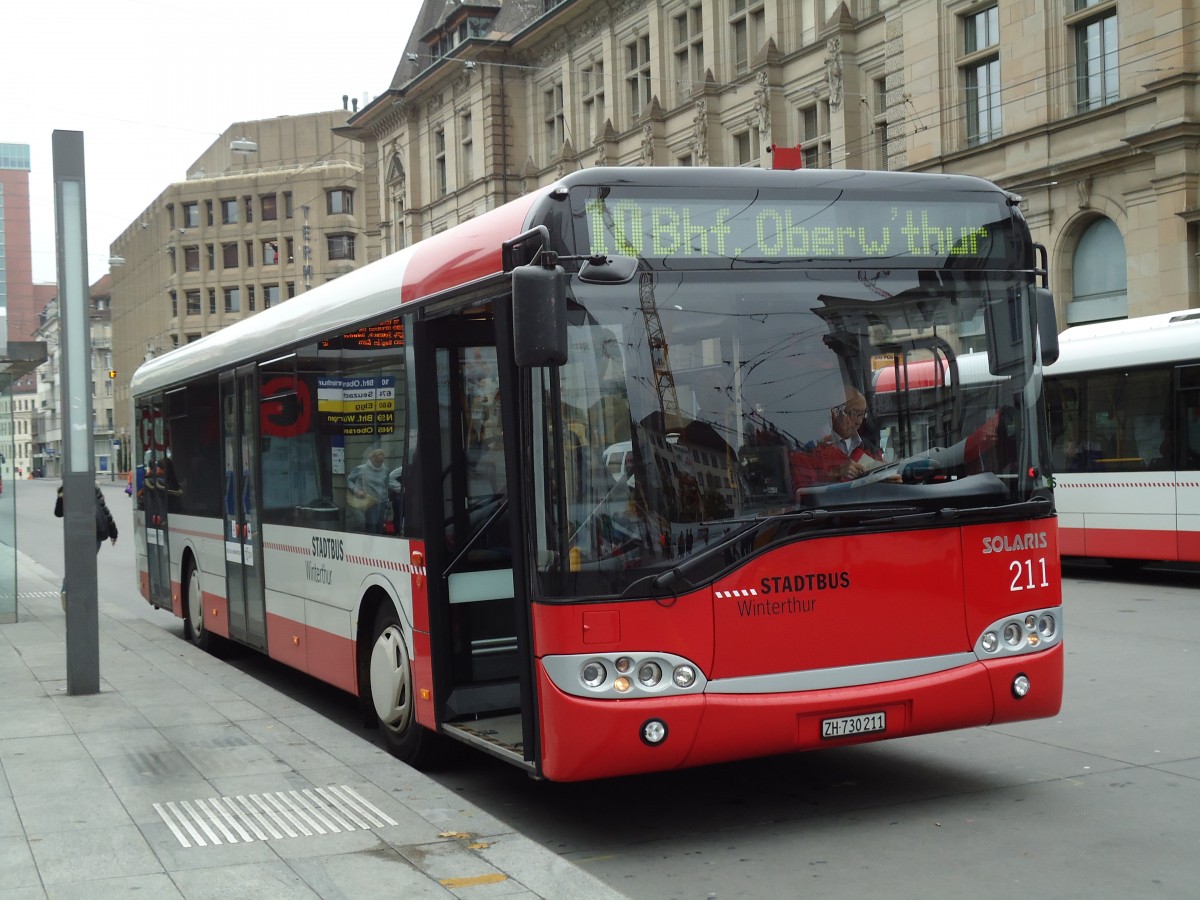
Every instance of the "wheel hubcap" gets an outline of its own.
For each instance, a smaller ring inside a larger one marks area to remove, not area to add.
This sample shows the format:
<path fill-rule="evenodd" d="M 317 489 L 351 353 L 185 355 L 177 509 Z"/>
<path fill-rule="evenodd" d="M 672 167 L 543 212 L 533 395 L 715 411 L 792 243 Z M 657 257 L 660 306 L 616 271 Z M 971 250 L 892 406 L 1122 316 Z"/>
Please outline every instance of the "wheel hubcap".
<path fill-rule="evenodd" d="M 193 572 L 189 581 L 188 598 L 188 613 L 193 634 L 198 636 L 203 628 L 203 617 L 202 594 L 198 572 Z"/>
<path fill-rule="evenodd" d="M 409 662 L 402 635 L 396 626 L 390 625 L 376 639 L 371 653 L 369 676 L 373 705 L 377 716 L 381 723 L 397 731 L 404 731 L 412 717 Z"/>

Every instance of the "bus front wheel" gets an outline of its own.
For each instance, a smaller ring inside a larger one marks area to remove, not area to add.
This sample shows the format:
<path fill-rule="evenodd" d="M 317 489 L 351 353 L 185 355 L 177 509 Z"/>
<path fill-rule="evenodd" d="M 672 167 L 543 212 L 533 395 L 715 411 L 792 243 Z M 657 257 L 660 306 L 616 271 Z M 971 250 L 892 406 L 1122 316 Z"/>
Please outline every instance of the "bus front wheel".
<path fill-rule="evenodd" d="M 368 662 L 369 707 L 373 712 L 387 749 L 401 760 L 415 767 L 427 766 L 432 762 L 435 736 L 416 721 L 411 659 L 398 616 L 388 604 L 377 612 Z"/>
<path fill-rule="evenodd" d="M 200 573 L 194 561 L 188 564 L 186 579 L 186 607 L 184 611 L 185 625 L 185 637 L 201 650 L 209 651 L 212 647 L 212 639 L 203 622 L 203 593 Z"/>

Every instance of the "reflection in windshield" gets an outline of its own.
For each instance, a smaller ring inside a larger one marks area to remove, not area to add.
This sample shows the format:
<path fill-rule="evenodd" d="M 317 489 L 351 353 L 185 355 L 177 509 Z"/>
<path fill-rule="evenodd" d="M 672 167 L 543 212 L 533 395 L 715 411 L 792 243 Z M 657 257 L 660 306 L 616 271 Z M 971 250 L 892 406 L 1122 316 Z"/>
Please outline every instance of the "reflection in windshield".
<path fill-rule="evenodd" d="M 1031 362 L 1006 360 L 1003 377 L 988 362 L 985 306 L 1020 296 L 1014 285 L 980 273 L 955 273 L 955 283 L 935 283 L 923 272 L 791 272 L 783 273 L 644 273 L 622 287 L 577 285 L 571 313 L 569 362 L 558 372 L 561 416 L 561 460 L 546 477 L 557 481 L 544 495 L 562 498 L 542 518 L 540 538 L 548 594 L 620 594 L 627 586 L 715 547 L 757 519 L 801 509 L 894 502 L 901 506 L 945 494 L 950 505 L 1000 504 L 1029 499 L 1039 482 L 1020 474 L 1040 465 L 1040 425 L 1033 413 L 1040 380 Z M 945 485 L 989 472 L 985 497 Z"/>

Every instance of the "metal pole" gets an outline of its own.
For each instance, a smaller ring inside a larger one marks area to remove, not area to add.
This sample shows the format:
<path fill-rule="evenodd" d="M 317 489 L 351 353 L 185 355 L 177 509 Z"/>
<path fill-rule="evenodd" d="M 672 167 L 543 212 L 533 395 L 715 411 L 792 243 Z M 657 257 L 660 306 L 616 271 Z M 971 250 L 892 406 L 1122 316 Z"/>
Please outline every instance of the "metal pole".
<path fill-rule="evenodd" d="M 95 509 L 96 499 L 92 426 L 92 370 L 88 286 L 83 133 L 57 130 L 52 135 L 57 247 L 57 271 L 61 349 L 63 437 L 64 441 L 63 468 L 65 579 L 67 590 L 66 669 L 68 694 L 75 695 L 99 692 L 99 668 Z"/>

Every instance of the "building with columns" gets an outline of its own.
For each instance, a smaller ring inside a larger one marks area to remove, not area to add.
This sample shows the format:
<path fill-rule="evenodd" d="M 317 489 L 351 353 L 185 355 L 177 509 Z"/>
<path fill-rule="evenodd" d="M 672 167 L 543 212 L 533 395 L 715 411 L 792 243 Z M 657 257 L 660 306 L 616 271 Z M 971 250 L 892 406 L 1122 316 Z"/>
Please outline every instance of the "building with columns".
<path fill-rule="evenodd" d="M 170 184 L 111 244 L 112 344 L 116 440 L 129 440 L 131 405 L 128 388 L 133 371 L 146 360 L 290 298 L 366 263 L 365 221 L 376 219 L 374 192 L 365 189 L 362 145 L 334 132 L 351 115 L 348 109 L 235 123 L 190 166 L 183 181 Z"/>
<path fill-rule="evenodd" d="M 985 176 L 1019 195 L 1036 240 L 1044 245 L 1061 326 L 1198 306 L 1200 199 L 1200 10 L 1185 0 L 668 0 L 652 4 L 634 0 L 425 0 L 389 87 L 336 130 L 362 144 L 379 216 L 366 222 L 369 258 L 388 253 L 472 217 L 569 171 L 596 165 L 771 166 L 772 147 L 799 148 L 805 166 L 959 173 Z"/>

